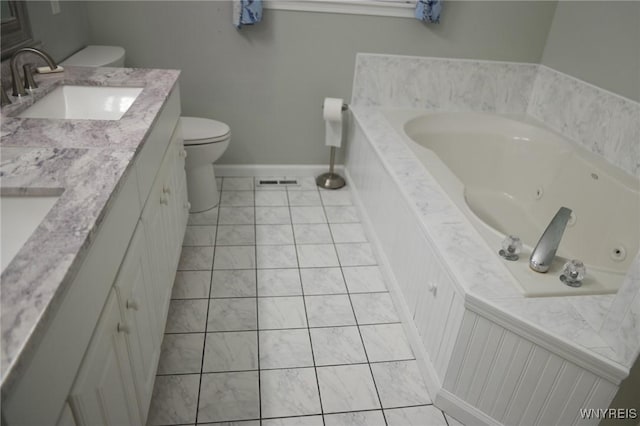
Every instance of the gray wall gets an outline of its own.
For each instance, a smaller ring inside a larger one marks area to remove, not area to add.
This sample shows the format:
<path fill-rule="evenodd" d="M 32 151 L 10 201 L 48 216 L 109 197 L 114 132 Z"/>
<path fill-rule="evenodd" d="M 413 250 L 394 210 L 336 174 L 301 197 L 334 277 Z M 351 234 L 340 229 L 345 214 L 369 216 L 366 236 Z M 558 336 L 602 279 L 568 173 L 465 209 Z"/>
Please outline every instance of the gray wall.
<path fill-rule="evenodd" d="M 53 15 L 50 1 L 27 1 L 27 9 L 32 29 L 34 40 L 42 42 L 42 47 L 58 62 L 87 45 L 89 41 L 89 23 L 85 1 L 60 1 L 60 14 Z"/>
<path fill-rule="evenodd" d="M 581 2 L 563 1 L 558 4 L 542 59 L 543 64 L 634 100 L 640 101 L 640 1 L 585 1 Z"/>
<path fill-rule="evenodd" d="M 261 24 L 238 31 L 231 25 L 231 3 L 218 1 L 102 2 L 91 1 L 87 3 L 92 43 L 122 45 L 127 49 L 127 66 L 177 68 L 182 70 L 181 82 L 183 114 L 221 119 L 231 125 L 233 137 L 229 148 L 220 163 L 287 164 L 318 164 L 327 162 L 328 150 L 323 144 L 322 100 L 326 95 L 349 100 L 356 52 L 364 52 L 539 62 L 555 8 L 556 2 L 446 2 L 441 25 L 427 26 L 413 19 L 266 10 Z"/>

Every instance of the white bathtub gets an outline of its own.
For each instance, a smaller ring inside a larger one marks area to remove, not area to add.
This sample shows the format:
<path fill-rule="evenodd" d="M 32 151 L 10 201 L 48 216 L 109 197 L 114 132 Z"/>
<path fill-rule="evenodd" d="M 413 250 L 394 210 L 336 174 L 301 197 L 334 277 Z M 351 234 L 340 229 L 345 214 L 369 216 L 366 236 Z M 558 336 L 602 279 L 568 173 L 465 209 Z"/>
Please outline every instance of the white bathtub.
<path fill-rule="evenodd" d="M 537 124 L 510 117 L 481 113 L 430 113 L 394 110 L 386 112 L 385 116 L 457 206 L 463 212 L 496 255 L 506 234 L 518 235 L 525 245 L 518 261 L 503 261 L 525 296 L 554 296 L 616 293 L 638 250 L 640 235 L 640 182 L 592 154 Z M 574 214 L 560 244 L 557 258 L 547 274 L 533 272 L 528 266 L 529 255 L 554 214 L 562 206 L 572 209 Z M 560 271 L 566 259 L 581 259 L 587 267 L 587 275 L 581 288 L 568 287 L 559 280 Z"/>

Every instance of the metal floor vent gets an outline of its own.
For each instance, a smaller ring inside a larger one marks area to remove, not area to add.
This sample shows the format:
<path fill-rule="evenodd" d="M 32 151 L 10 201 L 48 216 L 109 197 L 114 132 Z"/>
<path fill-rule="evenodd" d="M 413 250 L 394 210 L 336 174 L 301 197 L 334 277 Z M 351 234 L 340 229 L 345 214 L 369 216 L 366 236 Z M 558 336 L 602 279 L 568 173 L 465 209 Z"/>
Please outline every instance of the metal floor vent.
<path fill-rule="evenodd" d="M 297 180 L 298 179 L 260 179 L 258 182 L 258 186 L 298 186 L 299 184 Z"/>

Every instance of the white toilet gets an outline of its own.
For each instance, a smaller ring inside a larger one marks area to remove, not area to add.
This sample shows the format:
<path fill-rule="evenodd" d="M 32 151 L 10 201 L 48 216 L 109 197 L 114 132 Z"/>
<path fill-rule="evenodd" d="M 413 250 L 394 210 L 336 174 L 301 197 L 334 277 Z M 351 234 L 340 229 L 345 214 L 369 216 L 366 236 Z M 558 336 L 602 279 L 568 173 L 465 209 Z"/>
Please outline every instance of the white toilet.
<path fill-rule="evenodd" d="M 190 117 L 181 117 L 181 127 L 183 135 L 185 149 L 187 153 L 186 166 L 188 196 L 191 207 L 190 212 L 194 213 L 208 210 L 216 206 L 219 198 L 214 173 L 213 164 L 224 152 L 229 144 L 231 136 L 230 128 L 227 124 L 210 119 Z M 59 64 L 63 66 L 112 67 L 124 67 L 125 49 L 118 46 L 106 46 L 90 45 L 70 56 Z"/>
<path fill-rule="evenodd" d="M 219 198 L 215 178 L 213 164 L 226 150 L 230 142 L 231 134 L 229 126 L 222 122 L 204 118 L 186 117 L 180 118 L 185 149 L 187 153 L 186 166 L 188 197 L 191 207 L 190 212 L 194 213 L 208 210 L 216 206 Z"/>

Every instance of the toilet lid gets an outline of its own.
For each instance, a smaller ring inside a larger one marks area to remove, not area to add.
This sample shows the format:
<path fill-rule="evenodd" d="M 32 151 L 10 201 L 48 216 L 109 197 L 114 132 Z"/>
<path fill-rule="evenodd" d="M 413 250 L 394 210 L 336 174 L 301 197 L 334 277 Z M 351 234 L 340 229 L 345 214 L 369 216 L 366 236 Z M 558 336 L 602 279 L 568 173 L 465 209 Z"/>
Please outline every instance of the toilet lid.
<path fill-rule="evenodd" d="M 226 124 L 222 122 L 210 119 L 191 117 L 180 117 L 182 132 L 185 145 L 191 145 L 209 143 L 220 142 L 226 140 L 230 137 L 230 127 Z"/>
<path fill-rule="evenodd" d="M 125 52 L 124 48 L 117 46 L 108 46 L 90 45 L 61 62 L 61 65 L 76 66 L 98 67 L 113 63 L 124 56 Z"/>

